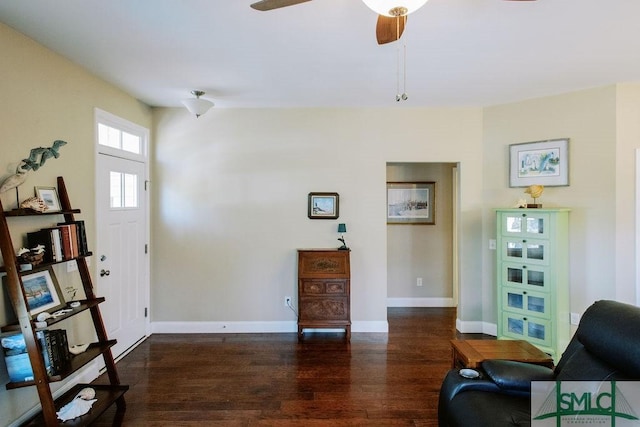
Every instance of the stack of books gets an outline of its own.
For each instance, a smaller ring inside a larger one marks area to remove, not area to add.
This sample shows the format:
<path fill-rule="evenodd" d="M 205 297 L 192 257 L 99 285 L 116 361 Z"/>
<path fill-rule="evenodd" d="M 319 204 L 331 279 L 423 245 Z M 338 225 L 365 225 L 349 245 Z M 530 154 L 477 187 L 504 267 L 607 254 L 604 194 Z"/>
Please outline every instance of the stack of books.
<path fill-rule="evenodd" d="M 65 330 L 38 330 L 36 334 L 42 353 L 47 374 L 50 376 L 61 374 L 69 369 L 71 359 Z M 21 333 L 15 333 L 2 336 L 0 340 L 3 349 L 5 361 L 10 382 L 17 382 L 34 381 L 34 376 L 31 364 L 29 358 L 24 337 Z"/>
<path fill-rule="evenodd" d="M 89 253 L 87 245 L 85 225 L 83 220 L 66 223 L 60 223 L 55 227 L 45 228 L 38 231 L 27 233 L 27 243 L 29 248 L 32 249 L 39 245 L 43 245 L 45 249 L 44 262 L 56 262 L 73 259 L 81 256 L 85 256 Z"/>

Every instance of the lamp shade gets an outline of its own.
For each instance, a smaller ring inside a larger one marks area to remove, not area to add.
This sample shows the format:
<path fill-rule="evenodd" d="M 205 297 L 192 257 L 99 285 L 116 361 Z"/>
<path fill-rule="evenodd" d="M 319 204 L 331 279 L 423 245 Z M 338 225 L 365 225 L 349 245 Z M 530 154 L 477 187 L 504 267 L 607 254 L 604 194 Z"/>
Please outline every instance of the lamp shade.
<path fill-rule="evenodd" d="M 213 102 L 204 99 L 196 98 L 189 98 L 191 99 L 186 99 L 182 101 L 184 105 L 190 112 L 198 117 L 206 113 L 210 108 L 214 106 Z"/>
<path fill-rule="evenodd" d="M 391 17 L 408 15 L 422 7 L 428 0 L 363 0 L 364 3 L 371 9 L 380 15 Z"/>
<path fill-rule="evenodd" d="M 338 233 L 345 233 L 347 232 L 346 228 L 346 224 L 342 223 L 339 223 L 338 226 Z"/>

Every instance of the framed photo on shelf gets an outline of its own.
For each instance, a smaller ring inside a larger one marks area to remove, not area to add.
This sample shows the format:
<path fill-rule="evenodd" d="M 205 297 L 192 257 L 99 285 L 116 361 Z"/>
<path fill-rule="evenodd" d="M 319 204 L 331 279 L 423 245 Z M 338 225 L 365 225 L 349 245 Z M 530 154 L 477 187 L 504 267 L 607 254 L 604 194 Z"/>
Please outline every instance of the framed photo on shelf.
<path fill-rule="evenodd" d="M 55 187 L 46 187 L 37 186 L 35 189 L 35 196 L 43 200 L 47 207 L 47 212 L 55 212 L 61 210 L 61 205 L 57 190 Z"/>
<path fill-rule="evenodd" d="M 32 317 L 43 311 L 53 312 L 65 307 L 65 301 L 61 296 L 62 294 L 57 280 L 53 271 L 50 267 L 45 267 L 38 270 L 34 270 L 27 274 L 22 274 L 22 280 L 27 301 L 27 307 Z"/>
<path fill-rule="evenodd" d="M 387 182 L 387 224 L 422 224 L 435 225 L 435 182 Z"/>
<path fill-rule="evenodd" d="M 308 217 L 311 219 L 337 219 L 339 216 L 339 197 L 338 193 L 328 192 L 310 192 L 308 195 Z"/>
<path fill-rule="evenodd" d="M 515 144 L 510 144 L 510 166 L 509 187 L 527 187 L 531 185 L 556 186 L 569 186 L 569 165 L 568 138 Z"/>

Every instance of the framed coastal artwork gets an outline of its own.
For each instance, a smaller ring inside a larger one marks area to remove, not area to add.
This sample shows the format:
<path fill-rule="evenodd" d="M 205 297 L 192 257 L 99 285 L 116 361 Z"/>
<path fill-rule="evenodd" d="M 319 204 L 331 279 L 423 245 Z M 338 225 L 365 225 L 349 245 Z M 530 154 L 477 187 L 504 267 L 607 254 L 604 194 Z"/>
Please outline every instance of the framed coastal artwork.
<path fill-rule="evenodd" d="M 435 182 L 387 182 L 387 224 L 424 224 L 435 225 Z"/>
<path fill-rule="evenodd" d="M 531 185 L 556 186 L 569 186 L 569 138 L 514 144 L 509 146 L 510 152 L 509 187 L 527 187 Z"/>
<path fill-rule="evenodd" d="M 56 212 L 61 210 L 61 206 L 56 187 L 48 187 L 37 186 L 35 189 L 35 196 L 43 200 L 47 207 L 47 212 Z"/>
<path fill-rule="evenodd" d="M 339 216 L 339 197 L 338 193 L 330 192 L 312 192 L 308 194 L 308 217 L 311 219 L 337 219 Z"/>
<path fill-rule="evenodd" d="M 24 287 L 24 292 L 27 299 L 28 309 L 31 316 L 34 316 L 43 311 L 53 312 L 65 307 L 65 302 L 61 296 L 61 292 L 53 270 L 49 266 L 40 270 L 35 271 L 22 275 L 22 280 Z"/>

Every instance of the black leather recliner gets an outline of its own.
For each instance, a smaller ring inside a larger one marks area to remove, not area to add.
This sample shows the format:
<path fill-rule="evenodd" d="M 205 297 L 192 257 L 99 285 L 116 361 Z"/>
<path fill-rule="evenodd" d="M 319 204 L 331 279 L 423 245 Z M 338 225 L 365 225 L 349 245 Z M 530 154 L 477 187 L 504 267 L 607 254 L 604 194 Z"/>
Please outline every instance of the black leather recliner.
<path fill-rule="evenodd" d="M 500 360 L 488 360 L 482 363 L 481 376 L 476 379 L 466 379 L 459 375 L 459 370 L 452 370 L 447 373 L 440 390 L 438 415 L 439 427 L 478 427 L 531 426 L 530 403 L 530 381 L 623 380 L 640 380 L 640 308 L 634 306 L 613 301 L 598 301 L 588 308 L 582 317 L 577 330 L 554 370 L 545 367 L 519 362 Z"/>

